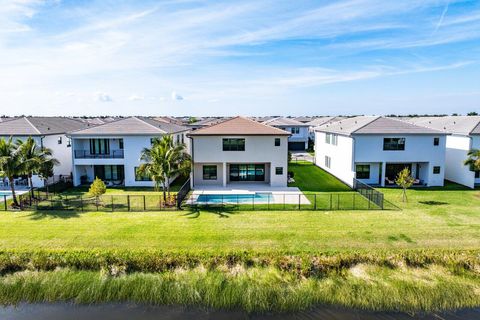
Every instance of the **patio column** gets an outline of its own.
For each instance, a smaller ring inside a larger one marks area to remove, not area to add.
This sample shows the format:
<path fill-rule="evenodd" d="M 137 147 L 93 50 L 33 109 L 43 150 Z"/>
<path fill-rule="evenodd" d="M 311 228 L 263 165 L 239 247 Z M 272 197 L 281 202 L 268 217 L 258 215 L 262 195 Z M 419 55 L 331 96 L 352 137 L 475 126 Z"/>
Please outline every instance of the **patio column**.
<path fill-rule="evenodd" d="M 380 162 L 381 168 L 381 186 L 384 187 L 385 187 L 386 168 L 386 164 L 387 163 L 383 162 L 381 164 Z"/>
<path fill-rule="evenodd" d="M 222 169 L 223 175 L 222 173 L 223 183 L 223 187 L 226 187 L 227 183 L 227 166 L 225 162 L 223 162 L 222 165 Z"/>

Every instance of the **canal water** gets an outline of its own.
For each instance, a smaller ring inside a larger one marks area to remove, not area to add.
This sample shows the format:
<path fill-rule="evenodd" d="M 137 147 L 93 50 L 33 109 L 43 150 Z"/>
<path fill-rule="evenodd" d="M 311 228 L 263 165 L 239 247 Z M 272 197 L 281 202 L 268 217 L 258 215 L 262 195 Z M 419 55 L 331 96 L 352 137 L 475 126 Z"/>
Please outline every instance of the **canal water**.
<path fill-rule="evenodd" d="M 319 307 L 306 311 L 288 314 L 248 314 L 238 311 L 211 311 L 193 308 L 187 308 L 171 306 L 149 306 L 129 304 L 76 305 L 67 303 L 58 303 L 54 304 L 21 304 L 17 306 L 0 307 L 0 320 L 61 320 L 65 319 L 72 320 L 134 320 L 138 319 L 147 320 L 174 320 L 178 319 L 219 320 L 233 320 L 248 319 L 269 320 L 273 319 L 284 320 L 318 319 L 341 320 L 377 320 L 410 319 L 437 320 L 441 319 L 448 320 L 475 320 L 480 319 L 480 308 L 438 313 L 409 315 L 405 313 L 387 312 L 372 312 L 326 307 Z"/>

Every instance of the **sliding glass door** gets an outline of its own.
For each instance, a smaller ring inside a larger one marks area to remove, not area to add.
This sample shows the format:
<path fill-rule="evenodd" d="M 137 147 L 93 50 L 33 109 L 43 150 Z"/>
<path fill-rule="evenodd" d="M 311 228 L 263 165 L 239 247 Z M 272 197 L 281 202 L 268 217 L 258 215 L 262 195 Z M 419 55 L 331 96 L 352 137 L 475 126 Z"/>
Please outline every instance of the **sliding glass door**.
<path fill-rule="evenodd" d="M 265 182 L 265 164 L 230 164 L 230 168 L 229 173 L 230 181 L 234 182 L 237 181 L 254 181 Z"/>

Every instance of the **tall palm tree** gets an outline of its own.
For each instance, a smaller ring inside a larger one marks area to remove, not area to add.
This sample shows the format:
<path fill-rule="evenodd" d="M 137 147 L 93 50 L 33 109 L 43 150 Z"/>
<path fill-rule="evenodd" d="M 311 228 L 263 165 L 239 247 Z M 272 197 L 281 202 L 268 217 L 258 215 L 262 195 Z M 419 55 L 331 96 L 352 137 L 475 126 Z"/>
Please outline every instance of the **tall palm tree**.
<path fill-rule="evenodd" d="M 23 171 L 22 173 L 27 175 L 28 179 L 28 183 L 33 197 L 33 185 L 32 178 L 35 173 L 42 169 L 42 165 L 46 162 L 51 161 L 54 165 L 58 165 L 59 161 L 52 157 L 52 151 L 47 148 L 38 146 L 35 140 L 31 137 L 30 137 L 23 141 L 21 140 L 16 140 L 16 145 L 22 159 L 23 163 Z"/>
<path fill-rule="evenodd" d="M 480 171 L 480 149 L 473 149 L 468 152 L 468 156 L 467 160 L 464 161 L 464 164 L 469 166 L 475 171 Z"/>
<path fill-rule="evenodd" d="M 154 181 L 155 186 L 155 190 L 163 189 L 163 196 L 165 202 L 167 198 L 167 193 L 170 197 L 170 183 L 173 178 L 179 175 L 183 175 L 188 174 L 190 167 L 190 156 L 186 151 L 185 144 L 175 144 L 172 135 L 165 135 L 161 139 L 157 138 L 153 139 L 151 148 L 145 148 L 142 150 L 140 160 L 144 162 L 138 169 L 138 174 L 147 175 Z"/>
<path fill-rule="evenodd" d="M 14 180 L 14 176 L 18 175 L 25 171 L 25 165 L 23 161 L 19 151 L 14 142 L 12 142 L 12 138 L 7 139 L 0 139 L 0 176 L 7 177 L 11 189 L 14 207 L 19 205 L 17 199 L 15 191 Z"/>

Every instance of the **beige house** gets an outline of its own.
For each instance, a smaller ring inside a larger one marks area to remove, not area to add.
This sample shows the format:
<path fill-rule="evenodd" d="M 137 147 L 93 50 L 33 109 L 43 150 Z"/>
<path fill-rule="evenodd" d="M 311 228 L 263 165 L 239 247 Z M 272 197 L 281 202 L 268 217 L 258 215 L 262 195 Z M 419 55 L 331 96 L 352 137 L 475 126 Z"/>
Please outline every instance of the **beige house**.
<path fill-rule="evenodd" d="M 288 151 L 288 139 L 290 133 L 280 129 L 266 125 L 244 117 L 237 117 L 193 131 L 187 135 L 191 140 L 191 149 L 193 168 L 191 175 L 191 184 L 193 189 L 203 186 L 216 186 L 225 187 L 235 185 L 240 186 L 250 184 L 268 185 L 274 187 L 287 187 Z"/>

